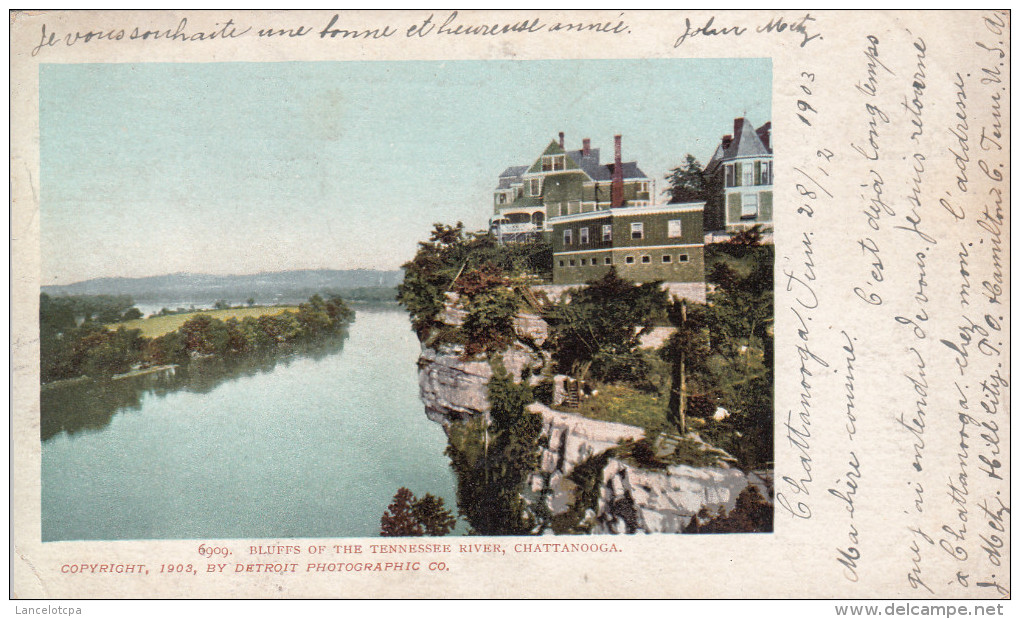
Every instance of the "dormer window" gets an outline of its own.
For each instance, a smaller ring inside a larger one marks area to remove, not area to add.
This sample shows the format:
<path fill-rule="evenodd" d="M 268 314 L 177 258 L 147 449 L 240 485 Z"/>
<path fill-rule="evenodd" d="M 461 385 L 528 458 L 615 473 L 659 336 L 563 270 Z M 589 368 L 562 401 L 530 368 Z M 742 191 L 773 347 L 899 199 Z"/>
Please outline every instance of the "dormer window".
<path fill-rule="evenodd" d="M 565 170 L 565 155 L 561 154 L 559 155 L 547 155 L 542 157 L 542 171 L 546 172 L 551 171 Z"/>

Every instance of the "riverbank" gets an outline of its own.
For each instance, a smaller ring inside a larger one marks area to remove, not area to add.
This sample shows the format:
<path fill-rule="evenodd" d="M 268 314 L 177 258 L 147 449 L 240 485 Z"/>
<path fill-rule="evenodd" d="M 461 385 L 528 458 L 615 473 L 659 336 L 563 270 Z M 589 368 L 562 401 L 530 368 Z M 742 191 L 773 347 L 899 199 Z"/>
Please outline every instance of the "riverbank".
<path fill-rule="evenodd" d="M 154 316 L 110 324 L 108 328 L 115 331 L 120 328 L 129 330 L 138 329 L 143 337 L 156 338 L 179 329 L 188 321 L 201 314 L 222 321 L 231 319 L 242 320 L 249 317 L 257 319 L 262 316 L 272 316 L 289 311 L 297 311 L 299 306 L 293 305 L 238 307 L 233 308 L 200 310 Z"/>
<path fill-rule="evenodd" d="M 429 493 L 456 504 L 454 480 L 443 452 L 447 442 L 441 429 L 422 415 L 414 365 L 420 349 L 405 312 L 388 310 L 362 312 L 340 337 L 327 338 L 331 345 L 297 344 L 277 349 L 284 354 L 255 355 L 241 359 L 198 359 L 171 377 L 151 374 L 114 381 L 85 380 L 46 393 L 42 458 L 42 523 L 44 540 L 304 538 L 378 537 L 381 516 L 398 488 L 405 485 L 420 496 Z"/>
<path fill-rule="evenodd" d="M 111 323 L 87 320 L 79 325 L 74 319 L 58 324 L 54 316 L 40 315 L 40 382 L 45 383 L 79 377 L 110 378 L 158 366 L 187 365 L 192 359 L 209 357 L 226 358 L 268 351 L 283 345 L 312 340 L 341 332 L 355 319 L 355 312 L 339 297 L 324 298 L 314 294 L 308 301 L 295 306 L 243 307 L 187 312 Z"/>

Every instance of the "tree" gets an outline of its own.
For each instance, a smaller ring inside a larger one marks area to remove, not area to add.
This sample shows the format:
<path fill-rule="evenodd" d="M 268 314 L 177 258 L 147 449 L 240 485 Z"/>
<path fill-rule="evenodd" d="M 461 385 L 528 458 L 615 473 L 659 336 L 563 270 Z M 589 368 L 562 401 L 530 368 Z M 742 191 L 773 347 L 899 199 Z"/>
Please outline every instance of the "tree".
<path fill-rule="evenodd" d="M 381 536 L 391 537 L 402 536 L 422 536 L 423 528 L 414 517 L 413 508 L 415 497 L 409 489 L 401 487 L 397 492 L 381 519 Z"/>
<path fill-rule="evenodd" d="M 706 278 L 714 287 L 708 298 L 707 325 L 711 335 L 710 346 L 717 400 L 731 415 L 717 426 L 723 431 L 713 442 L 738 457 L 744 466 L 762 466 L 772 461 L 773 435 L 774 336 L 773 331 L 774 302 L 773 281 L 774 246 L 759 244 L 759 235 L 752 232 L 732 242 L 713 246 L 716 262 Z"/>
<path fill-rule="evenodd" d="M 690 304 L 685 300 L 674 300 L 669 307 L 668 315 L 676 330 L 668 339 L 659 354 L 662 358 L 672 363 L 672 375 L 669 404 L 667 418 L 681 434 L 686 433 L 687 427 L 688 406 L 691 393 L 691 375 L 703 376 L 708 372 L 707 360 L 710 354 L 705 305 Z"/>
<path fill-rule="evenodd" d="M 449 534 L 455 526 L 456 520 L 452 513 L 444 507 L 444 500 L 427 492 L 420 500 L 406 487 L 400 487 L 381 519 L 381 536 L 393 537 L 400 536 L 443 536 Z"/>
<path fill-rule="evenodd" d="M 646 362 L 637 351 L 642 333 L 653 326 L 654 318 L 664 310 L 668 297 L 659 287 L 659 281 L 637 285 L 618 276 L 614 266 L 608 273 L 600 279 L 589 282 L 587 287 L 573 294 L 569 302 L 563 300 L 553 309 L 550 318 L 553 323 L 551 338 L 554 354 L 561 371 L 567 373 L 576 372 L 576 368 L 588 366 L 593 378 L 607 382 L 639 381 L 647 374 Z"/>
<path fill-rule="evenodd" d="M 415 501 L 412 508 L 412 512 L 416 521 L 424 528 L 425 535 L 432 536 L 443 536 L 449 534 L 456 525 L 456 519 L 450 510 L 444 508 L 444 500 L 440 497 L 436 497 L 427 492 L 422 498 Z"/>
<path fill-rule="evenodd" d="M 402 266 L 405 273 L 403 281 L 398 287 L 397 301 L 409 311 L 413 326 L 421 340 L 435 324 L 436 316 L 445 308 L 446 293 L 454 289 L 465 278 L 470 280 L 475 272 L 486 267 L 510 279 L 516 279 L 525 274 L 540 275 L 551 275 L 552 263 L 551 245 L 544 241 L 500 245 L 490 233 L 465 233 L 463 224 L 459 222 L 454 226 L 436 223 L 428 241 L 421 242 L 414 258 Z"/>
<path fill-rule="evenodd" d="M 692 154 L 687 154 L 684 165 L 673 168 L 665 178 L 669 184 L 664 192 L 670 196 L 670 203 L 698 202 L 707 200 L 706 189 L 706 176 L 700 162 Z"/>
<path fill-rule="evenodd" d="M 132 307 L 125 311 L 121 319 L 123 321 L 128 321 L 138 319 L 143 317 L 142 313 L 137 307 Z"/>

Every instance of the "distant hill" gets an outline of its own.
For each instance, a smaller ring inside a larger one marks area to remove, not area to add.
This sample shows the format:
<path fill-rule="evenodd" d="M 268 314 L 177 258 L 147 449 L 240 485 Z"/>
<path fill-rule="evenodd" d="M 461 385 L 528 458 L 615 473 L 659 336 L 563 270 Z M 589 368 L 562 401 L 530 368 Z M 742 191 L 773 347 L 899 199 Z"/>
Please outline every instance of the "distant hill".
<path fill-rule="evenodd" d="M 52 296 L 65 295 L 129 295 L 136 301 L 172 300 L 181 301 L 208 299 L 236 300 L 254 297 L 260 302 L 279 297 L 300 297 L 319 291 L 338 291 L 356 288 L 393 288 L 402 281 L 403 271 L 353 270 L 304 270 L 244 275 L 218 275 L 183 273 L 137 278 L 99 278 L 71 284 L 42 286 L 41 291 Z"/>

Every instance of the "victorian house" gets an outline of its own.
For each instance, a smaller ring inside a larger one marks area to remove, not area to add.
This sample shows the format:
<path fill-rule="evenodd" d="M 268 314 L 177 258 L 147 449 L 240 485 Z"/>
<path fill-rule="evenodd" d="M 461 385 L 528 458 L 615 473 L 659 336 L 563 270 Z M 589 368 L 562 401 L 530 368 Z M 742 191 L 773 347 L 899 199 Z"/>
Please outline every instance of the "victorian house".
<path fill-rule="evenodd" d="M 590 139 L 584 139 L 582 149 L 566 150 L 562 131 L 530 165 L 510 166 L 500 175 L 494 195 L 494 214 L 490 220 L 490 229 L 502 242 L 521 240 L 541 235 L 548 238 L 551 229 L 547 224 L 547 218 L 592 212 L 609 208 L 615 199 L 628 206 L 645 206 L 652 203 L 654 182 L 640 170 L 635 162 L 623 162 L 618 158 L 609 164 L 601 164 L 599 148 L 591 148 Z M 614 194 L 614 185 L 619 195 Z"/>
<path fill-rule="evenodd" d="M 495 196 L 495 214 L 491 221 L 492 232 L 504 242 L 544 234 L 553 247 L 553 287 L 563 289 L 580 285 L 603 276 L 613 267 L 621 277 L 638 282 L 662 281 L 671 294 L 700 301 L 705 301 L 703 203 L 653 205 L 653 180 L 643 173 L 635 162 L 624 162 L 622 156 L 622 136 L 615 136 L 614 158 L 611 164 L 600 164 L 600 149 L 593 149 L 586 138 L 580 150 L 565 151 L 562 132 L 559 141 L 552 141 L 532 166 L 509 167 L 501 176 Z"/>
<path fill-rule="evenodd" d="M 705 169 L 705 173 L 716 177 L 716 185 L 722 187 L 722 195 L 709 200 L 705 215 L 705 229 L 709 234 L 717 233 L 732 234 L 759 224 L 769 233 L 773 226 L 773 158 L 771 138 L 771 121 L 756 129 L 746 118 L 735 118 L 733 134 L 724 136 Z"/>

